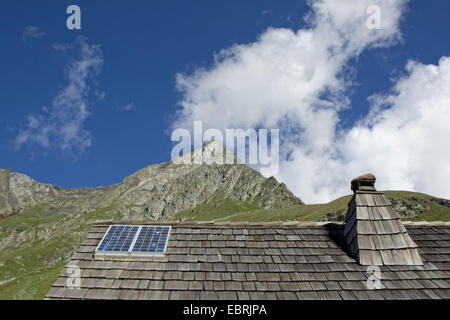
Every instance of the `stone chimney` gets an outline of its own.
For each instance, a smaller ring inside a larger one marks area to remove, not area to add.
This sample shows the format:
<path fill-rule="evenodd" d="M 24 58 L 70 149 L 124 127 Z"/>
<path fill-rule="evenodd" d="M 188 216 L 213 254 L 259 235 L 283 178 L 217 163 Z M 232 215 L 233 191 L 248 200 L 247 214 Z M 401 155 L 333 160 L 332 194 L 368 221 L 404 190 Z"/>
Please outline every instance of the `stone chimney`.
<path fill-rule="evenodd" d="M 351 252 L 356 258 L 359 264 L 364 265 L 423 265 L 417 246 L 407 232 L 401 221 L 399 216 L 392 207 L 391 203 L 382 192 L 377 192 L 375 188 L 376 177 L 372 174 L 367 174 L 356 178 L 351 181 L 351 188 L 354 194 L 349 204 L 345 219 L 344 237 Z"/>

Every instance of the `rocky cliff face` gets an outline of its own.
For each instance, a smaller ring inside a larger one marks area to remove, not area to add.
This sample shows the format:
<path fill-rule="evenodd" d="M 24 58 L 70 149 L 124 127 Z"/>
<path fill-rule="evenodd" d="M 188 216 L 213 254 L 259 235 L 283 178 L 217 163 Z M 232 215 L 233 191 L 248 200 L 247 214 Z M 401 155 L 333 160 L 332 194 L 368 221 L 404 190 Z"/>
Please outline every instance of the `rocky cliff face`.
<path fill-rule="evenodd" d="M 58 188 L 51 185 L 40 183 L 23 174 L 17 173 L 11 173 L 9 169 L 0 169 L 0 217 L 16 214 L 21 212 L 27 208 L 41 202 L 45 202 L 54 200 L 58 193 Z"/>
<path fill-rule="evenodd" d="M 301 200 L 294 196 L 284 184 L 280 184 L 273 178 L 266 179 L 259 173 L 235 159 L 235 164 L 177 164 L 171 161 L 166 163 L 152 165 L 142 169 L 124 179 L 121 183 L 106 187 L 71 189 L 60 189 L 52 185 L 40 183 L 25 175 L 0 169 L 0 218 L 19 213 L 26 209 L 39 203 L 48 203 L 50 209 L 69 213 L 88 212 L 99 208 L 113 205 L 127 219 L 132 219 L 137 217 L 159 219 L 213 200 L 217 197 L 224 198 L 229 197 L 236 200 L 245 201 L 253 201 L 263 208 L 271 209 L 287 207 L 302 204 Z M 211 156 L 218 146 L 211 143 L 192 153 L 193 158 L 200 156 Z"/>

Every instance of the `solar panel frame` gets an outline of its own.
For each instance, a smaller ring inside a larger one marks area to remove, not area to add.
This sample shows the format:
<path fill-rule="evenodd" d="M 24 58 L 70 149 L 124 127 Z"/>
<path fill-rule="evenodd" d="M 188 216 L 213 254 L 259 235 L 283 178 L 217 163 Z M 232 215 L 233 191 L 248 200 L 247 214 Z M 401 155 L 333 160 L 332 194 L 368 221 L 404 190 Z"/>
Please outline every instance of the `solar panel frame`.
<path fill-rule="evenodd" d="M 95 250 L 95 255 L 102 256 L 144 256 L 142 257 L 151 256 L 164 256 L 166 252 L 171 230 L 171 226 L 145 225 L 110 225 Z M 125 230 L 128 228 L 132 230 L 135 228 L 137 229 L 132 239 L 129 238 L 129 233 L 124 237 L 120 234 L 113 234 L 115 233 L 114 229 L 120 229 Z M 146 245 L 148 244 L 147 250 L 133 250 L 136 248 L 142 249 L 145 240 Z M 153 230 L 152 236 L 150 240 L 146 236 L 149 230 Z M 108 243 L 106 239 L 111 238 L 115 240 L 114 244 Z M 119 248 L 122 250 L 117 250 L 119 241 L 126 242 Z M 157 241 L 153 241 L 153 234 L 156 230 L 160 231 L 154 239 Z M 153 244 L 155 242 L 155 250 L 150 250 L 149 246 Z M 145 234 L 143 233 L 141 237 L 142 241 L 138 241 L 139 237 L 144 229 Z M 140 247 L 136 247 L 137 244 Z"/>

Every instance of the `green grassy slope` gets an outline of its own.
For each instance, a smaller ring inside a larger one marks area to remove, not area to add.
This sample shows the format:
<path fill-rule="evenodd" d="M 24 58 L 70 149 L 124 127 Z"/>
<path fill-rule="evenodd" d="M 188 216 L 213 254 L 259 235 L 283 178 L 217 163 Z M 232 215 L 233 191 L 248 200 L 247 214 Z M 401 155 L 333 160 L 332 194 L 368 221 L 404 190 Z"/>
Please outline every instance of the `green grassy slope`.
<path fill-rule="evenodd" d="M 53 214 L 48 211 L 45 203 L 34 207 L 18 215 L 0 220 L 0 242 L 5 248 L 0 249 L 0 299 L 42 299 L 58 276 L 60 272 L 87 234 L 95 220 L 114 218 L 116 214 L 112 213 L 111 208 L 105 208 L 89 213 L 66 216 L 61 214 Z"/>
<path fill-rule="evenodd" d="M 425 207 L 429 204 L 429 209 L 422 212 L 419 212 L 415 218 L 411 219 L 404 217 L 403 220 L 420 221 L 450 221 L 450 208 L 437 203 L 441 200 L 446 200 L 427 195 L 427 194 L 413 192 L 403 191 L 385 191 L 385 194 L 394 204 L 402 200 L 409 202 L 413 206 L 421 206 Z"/>
<path fill-rule="evenodd" d="M 253 203 L 241 202 L 231 199 L 227 199 L 218 205 L 206 205 L 200 206 L 192 210 L 179 213 L 172 220 L 195 221 L 241 221 L 255 222 L 270 221 L 287 221 L 291 220 L 310 221 L 317 221 L 325 214 L 334 210 L 345 209 L 350 198 L 350 196 L 337 199 L 329 203 L 325 204 L 304 205 L 281 209 L 269 210 L 262 209 Z"/>
<path fill-rule="evenodd" d="M 200 206 L 190 211 L 181 212 L 170 220 L 195 221 L 208 221 L 212 220 L 219 221 L 230 221 L 234 222 L 243 221 L 253 222 L 274 221 L 319 221 L 322 217 L 328 213 L 336 213 L 345 212 L 348 204 L 352 196 L 348 195 L 324 204 L 314 204 L 298 206 L 288 208 L 269 210 L 258 208 L 255 204 L 235 201 L 236 200 L 228 199 L 218 205 L 206 205 Z M 413 220 L 404 216 L 403 220 L 425 221 L 450 221 L 450 208 L 438 204 L 432 201 L 430 204 L 430 210 L 417 215 Z M 405 191 L 386 191 L 385 193 L 388 198 L 398 200 L 406 200 L 414 204 L 422 204 L 427 199 L 438 199 L 425 194 Z"/>
<path fill-rule="evenodd" d="M 220 199 L 217 197 L 208 203 L 204 204 L 198 206 L 193 209 L 185 211 L 179 213 L 173 217 L 170 217 L 166 220 L 173 221 L 177 221 L 181 220 L 186 221 L 210 221 L 223 218 L 232 214 L 242 213 L 249 212 L 253 212 L 261 208 L 255 202 L 241 201 L 234 200 L 229 198 L 224 199 Z"/>

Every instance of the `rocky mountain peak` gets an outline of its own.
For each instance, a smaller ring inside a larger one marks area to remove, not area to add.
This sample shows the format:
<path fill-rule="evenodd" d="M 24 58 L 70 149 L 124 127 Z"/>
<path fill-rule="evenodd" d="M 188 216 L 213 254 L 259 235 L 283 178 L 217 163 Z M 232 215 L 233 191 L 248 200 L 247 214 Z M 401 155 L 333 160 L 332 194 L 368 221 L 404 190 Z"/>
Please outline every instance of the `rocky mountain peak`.
<path fill-rule="evenodd" d="M 123 217 L 129 219 L 141 218 L 154 219 L 160 219 L 211 201 L 228 198 L 239 201 L 248 201 L 256 203 L 262 208 L 270 209 L 287 207 L 303 204 L 301 200 L 292 194 L 285 185 L 277 182 L 275 178 L 265 178 L 258 172 L 238 161 L 232 152 L 216 142 L 211 140 L 200 148 L 182 157 L 194 159 L 201 157 L 204 161 L 189 164 L 183 161 L 172 161 L 151 165 L 140 170 L 127 177 L 120 183 L 106 187 L 70 189 L 60 189 L 52 185 L 40 183 L 23 174 L 12 172 L 8 169 L 0 169 L 0 218 L 19 213 L 28 208 L 39 203 L 48 203 L 51 208 L 69 213 L 88 212 L 96 209 L 110 206 L 121 212 Z M 228 156 L 232 156 L 235 160 L 235 164 L 216 164 L 213 160 L 220 156 Z"/>

